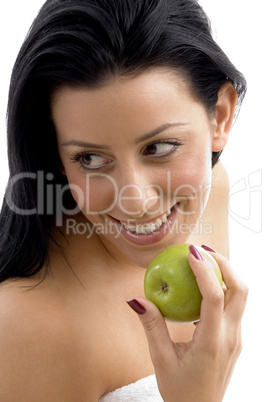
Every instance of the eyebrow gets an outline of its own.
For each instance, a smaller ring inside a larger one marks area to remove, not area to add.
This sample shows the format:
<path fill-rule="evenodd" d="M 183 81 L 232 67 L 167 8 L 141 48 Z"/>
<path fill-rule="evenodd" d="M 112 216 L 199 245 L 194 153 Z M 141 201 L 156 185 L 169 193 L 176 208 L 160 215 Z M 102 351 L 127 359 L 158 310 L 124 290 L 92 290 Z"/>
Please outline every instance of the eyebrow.
<path fill-rule="evenodd" d="M 112 149 L 108 146 L 97 144 L 90 143 L 82 141 L 76 140 L 72 140 L 64 143 L 62 143 L 62 146 L 77 146 L 85 148 L 88 147 L 88 148 L 103 149 Z"/>
<path fill-rule="evenodd" d="M 167 128 L 174 127 L 184 127 L 188 125 L 190 123 L 181 123 L 175 122 L 177 123 L 165 123 L 161 126 L 157 128 L 152 131 L 141 136 L 137 139 L 135 140 L 135 144 L 138 144 L 155 136 L 166 130 Z M 95 144 L 77 140 L 72 140 L 61 144 L 63 145 L 61 146 L 71 146 L 75 145 L 75 146 L 92 148 L 101 149 L 110 149 L 110 147 L 108 146 L 103 145 L 99 144 Z"/>
<path fill-rule="evenodd" d="M 135 143 L 137 144 L 144 141 L 149 139 L 155 136 L 164 131 L 168 128 L 173 127 L 184 127 L 188 125 L 190 123 L 183 123 L 177 122 L 175 123 L 165 123 L 161 126 L 148 133 L 143 135 L 137 139 L 136 139 Z"/>

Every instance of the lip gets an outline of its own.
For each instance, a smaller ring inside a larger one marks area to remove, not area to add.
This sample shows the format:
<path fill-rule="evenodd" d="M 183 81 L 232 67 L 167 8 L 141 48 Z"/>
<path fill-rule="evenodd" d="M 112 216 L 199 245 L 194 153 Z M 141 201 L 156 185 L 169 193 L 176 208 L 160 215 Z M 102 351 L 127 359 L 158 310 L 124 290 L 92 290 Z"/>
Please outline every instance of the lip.
<path fill-rule="evenodd" d="M 148 245 L 156 243 L 163 239 L 169 232 L 175 220 L 177 213 L 177 207 L 176 209 L 177 203 L 171 209 L 171 213 L 168 217 L 166 222 L 164 223 L 157 229 L 153 232 L 148 234 L 139 234 L 126 229 L 124 227 L 121 222 L 114 218 L 110 216 L 109 217 L 118 227 L 119 233 L 127 240 L 132 243 L 139 245 Z"/>

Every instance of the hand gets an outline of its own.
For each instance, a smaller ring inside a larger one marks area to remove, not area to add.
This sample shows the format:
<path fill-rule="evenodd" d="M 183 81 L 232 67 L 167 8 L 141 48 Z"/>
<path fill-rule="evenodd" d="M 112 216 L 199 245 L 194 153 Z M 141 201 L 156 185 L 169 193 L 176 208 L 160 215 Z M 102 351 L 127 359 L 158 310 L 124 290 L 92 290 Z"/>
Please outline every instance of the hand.
<path fill-rule="evenodd" d="M 236 278 L 227 259 L 214 252 L 213 256 L 217 261 L 221 269 L 226 289 L 222 289 L 209 264 L 199 256 L 197 250 L 193 248 L 189 254 L 189 263 L 196 277 L 198 285 L 203 297 L 201 308 L 200 320 L 195 330 L 192 341 L 185 343 L 175 343 L 171 339 L 164 319 L 155 305 L 146 299 L 135 299 L 129 303 L 138 313 L 145 330 L 154 367 L 160 393 L 165 402 L 218 402 L 222 400 L 238 357 L 241 351 L 241 320 L 245 308 L 248 291 L 247 287 Z"/>

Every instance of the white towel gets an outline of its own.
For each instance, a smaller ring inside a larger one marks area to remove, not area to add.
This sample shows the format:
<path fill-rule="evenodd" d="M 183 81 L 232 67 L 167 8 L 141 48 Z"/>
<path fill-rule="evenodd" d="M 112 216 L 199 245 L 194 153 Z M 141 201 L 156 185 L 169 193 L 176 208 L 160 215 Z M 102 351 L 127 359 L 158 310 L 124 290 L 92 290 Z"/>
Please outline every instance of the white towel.
<path fill-rule="evenodd" d="M 115 390 L 100 398 L 98 402 L 159 402 L 163 401 L 159 392 L 155 375 L 150 375 L 150 376 L 143 378 L 139 380 L 134 383 L 127 385 Z"/>

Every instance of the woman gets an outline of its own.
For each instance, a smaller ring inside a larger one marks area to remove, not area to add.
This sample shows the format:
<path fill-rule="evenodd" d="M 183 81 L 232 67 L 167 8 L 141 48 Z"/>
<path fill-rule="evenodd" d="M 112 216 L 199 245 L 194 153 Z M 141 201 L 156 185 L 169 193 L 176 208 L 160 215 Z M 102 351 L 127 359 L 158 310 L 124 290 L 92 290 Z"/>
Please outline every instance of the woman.
<path fill-rule="evenodd" d="M 154 380 L 150 400 L 178 401 L 221 401 L 241 348 L 240 325 L 248 289 L 234 276 L 227 258 L 227 176 L 219 161 L 233 122 L 246 90 L 246 82 L 211 37 L 208 19 L 196 1 L 166 0 L 48 0 L 40 11 L 22 47 L 15 64 L 11 81 L 8 110 L 8 139 L 10 178 L 1 214 L 0 262 L 1 274 L 1 399 L 7 401 L 78 401 L 139 400 L 139 393 L 148 402 L 147 381 Z M 211 271 L 194 246 L 190 248 L 189 261 L 203 296 L 200 321 L 197 326 L 166 323 L 156 307 L 144 298 L 143 283 L 145 268 L 154 256 L 171 244 L 185 243 L 206 244 L 221 267 L 225 284 L 223 292 Z M 130 311 L 126 301 L 137 313 Z"/>

